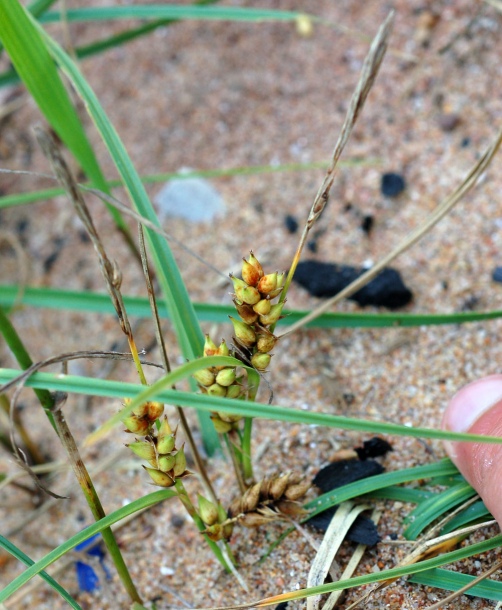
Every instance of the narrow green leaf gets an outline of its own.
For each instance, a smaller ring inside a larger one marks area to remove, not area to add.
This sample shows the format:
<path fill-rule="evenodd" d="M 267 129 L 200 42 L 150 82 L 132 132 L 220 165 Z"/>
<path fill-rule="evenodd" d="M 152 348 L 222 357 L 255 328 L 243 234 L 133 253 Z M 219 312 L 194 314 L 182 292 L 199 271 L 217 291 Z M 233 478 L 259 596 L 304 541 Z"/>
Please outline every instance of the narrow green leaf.
<path fill-rule="evenodd" d="M 34 99 L 42 113 L 58 135 L 76 158 L 93 184 L 98 188 L 107 192 L 106 182 L 91 146 L 87 138 L 77 113 L 72 103 L 50 55 L 33 19 L 17 0 L 1 0 L 0 5 L 0 40 L 4 46 L 19 76 Z M 133 245 L 127 225 L 118 211 L 107 204 L 110 213 L 120 229 Z"/>
<path fill-rule="evenodd" d="M 169 489 L 163 489 L 142 497 L 111 513 L 102 519 L 94 523 L 70 538 L 27 569 L 4 588 L 0 593 L 0 603 L 5 602 L 10 596 L 31 579 L 58 559 L 83 542 L 117 522 L 132 514 L 149 507 L 169 498 L 176 497 L 177 493 Z"/>
<path fill-rule="evenodd" d="M 445 534 L 460 528 L 468 524 L 481 521 L 486 518 L 490 518 L 490 513 L 483 502 L 480 501 L 473 504 L 457 515 L 441 530 L 441 534 Z"/>
<path fill-rule="evenodd" d="M 448 590 L 452 591 L 456 591 L 473 581 L 477 577 L 445 569 L 436 568 L 415 574 L 409 580 L 409 582 Z M 489 579 L 487 579 L 469 589 L 466 595 L 479 597 L 497 601 L 502 601 L 502 582 Z"/>
<path fill-rule="evenodd" d="M 405 522 L 410 524 L 404 532 L 404 536 L 409 540 L 416 540 L 419 534 L 434 521 L 450 510 L 466 501 L 473 496 L 476 495 L 476 491 L 465 480 L 436 495 L 424 501 L 406 517 Z"/>
<path fill-rule="evenodd" d="M 78 9 L 69 9 L 64 16 L 70 21 L 95 21 L 125 19 L 159 19 L 192 20 L 240 21 L 261 23 L 265 21 L 295 21 L 306 13 L 269 9 L 260 9 L 240 7 L 208 7 L 173 5 L 134 5 L 99 7 L 89 7 Z M 44 14 L 41 19 L 42 22 L 56 22 L 61 20 L 61 13 L 57 11 L 52 11 Z M 312 20 L 318 18 L 311 16 Z"/>
<path fill-rule="evenodd" d="M 492 436 L 476 435 L 400 425 L 341 416 L 336 416 L 325 413 L 309 412 L 299 409 L 226 398 L 222 400 L 211 396 L 165 389 L 156 395 L 155 399 L 170 404 L 174 404 L 184 407 L 192 407 L 206 412 L 217 411 L 239 414 L 245 417 L 258 417 L 266 419 L 331 427 L 401 436 L 424 438 L 434 438 L 448 440 L 502 444 L 502 438 Z M 47 373 L 35 373 L 26 382 L 26 386 L 98 396 L 113 397 L 118 399 L 139 397 L 145 388 L 138 384 L 69 375 L 58 375 Z M 0 382 L 5 383 L 14 380 L 21 372 L 10 369 L 0 368 Z M 387 484 L 395 484 L 391 480 Z"/>
<path fill-rule="evenodd" d="M 43 570 L 39 572 L 42 579 L 46 581 L 70 606 L 76 610 L 83 610 L 77 602 L 63 587 L 48 574 Z M 0 533 L 0 545 L 3 549 L 27 566 L 32 566 L 35 562 L 15 545 L 3 536 Z"/>
<path fill-rule="evenodd" d="M 336 312 L 323 314 L 311 322 L 307 327 L 332 328 L 356 328 L 409 327 L 430 325 L 459 324 L 492 320 L 502 317 L 502 309 L 488 312 L 467 312 L 447 314 L 368 313 L 356 313 Z M 84 311 L 105 314 L 115 314 L 108 294 L 40 287 L 25 286 L 23 290 L 23 294 L 19 303 L 36 307 L 60 310 Z M 228 315 L 235 315 L 235 308 L 229 305 L 193 303 L 198 320 L 209 322 L 228 323 Z M 129 315 L 148 319 L 150 312 L 147 297 L 123 297 Z M 0 284 L 0 306 L 9 307 L 16 303 L 18 289 L 16 285 Z M 288 310 L 286 319 L 279 321 L 279 327 L 294 323 L 307 314 L 307 310 Z M 162 318 L 169 318 L 168 310 L 163 303 L 159 303 L 159 313 Z"/>

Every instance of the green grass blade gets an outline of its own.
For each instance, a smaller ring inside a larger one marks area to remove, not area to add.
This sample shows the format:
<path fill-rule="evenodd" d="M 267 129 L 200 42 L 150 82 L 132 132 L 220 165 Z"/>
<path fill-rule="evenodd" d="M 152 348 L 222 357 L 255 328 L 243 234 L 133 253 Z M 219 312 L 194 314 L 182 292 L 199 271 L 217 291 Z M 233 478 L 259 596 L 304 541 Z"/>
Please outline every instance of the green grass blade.
<path fill-rule="evenodd" d="M 225 169 L 218 169 L 200 170 L 185 172 L 168 172 L 144 176 L 140 176 L 141 181 L 145 184 L 162 183 L 172 179 L 211 178 L 234 177 L 247 176 L 285 172 L 308 171 L 327 168 L 328 162 L 291 163 L 279 165 L 269 165 L 247 166 Z M 7 195 L 0 197 L 0 209 L 43 201 L 65 194 L 63 189 L 56 187 L 32 192 Z M 372 158 L 366 159 L 354 158 L 339 162 L 339 166 L 374 166 L 381 163 L 380 159 Z M 111 180 L 106 182 L 108 188 L 123 186 L 123 180 Z"/>
<path fill-rule="evenodd" d="M 429 498 L 433 497 L 434 493 L 420 489 L 394 486 L 390 486 L 386 487 L 380 488 L 366 495 L 367 498 L 389 499 L 402 502 L 419 504 Z"/>
<path fill-rule="evenodd" d="M 4 46 L 19 76 L 34 99 L 46 119 L 79 162 L 89 179 L 97 188 L 107 191 L 106 182 L 79 118 L 44 42 L 32 18 L 17 0 L 3 0 L 0 4 L 0 40 Z M 127 225 L 118 210 L 107 205 L 111 215 L 119 228 L 133 246 Z"/>
<path fill-rule="evenodd" d="M 142 497 L 111 513 L 102 519 L 94 523 L 70 538 L 31 566 L 16 578 L 0 592 L 0 603 L 4 602 L 17 590 L 31 579 L 58 559 L 83 542 L 117 522 L 132 514 L 156 504 L 169 498 L 176 497 L 177 493 L 169 489 L 163 489 Z"/>
<path fill-rule="evenodd" d="M 76 610 L 83 610 L 77 602 L 63 587 L 48 574 L 43 570 L 39 572 L 40 577 L 48 583 L 70 606 Z M 0 547 L 13 556 L 18 560 L 27 566 L 32 566 L 35 562 L 30 558 L 14 544 L 0 534 Z"/>
<path fill-rule="evenodd" d="M 330 328 L 358 328 L 411 327 L 429 325 L 459 324 L 492 320 L 502 317 L 502 309 L 488 312 L 465 312 L 449 314 L 366 313 L 356 313 L 336 312 L 324 314 L 312 321 L 307 327 Z M 19 304 L 29 305 L 33 307 L 110 314 L 115 313 L 108 294 L 28 286 L 23 288 L 24 292 Z M 222 323 L 228 323 L 228 315 L 235 315 L 235 308 L 230 305 L 194 303 L 194 309 L 199 321 Z M 151 314 L 147 297 L 125 297 L 124 301 L 129 315 L 146 318 Z M 0 306 L 11 307 L 16 303 L 18 287 L 14 285 L 0 285 Z M 279 327 L 294 323 L 309 313 L 303 310 L 290 310 L 286 319 L 279 321 Z M 168 310 L 163 303 L 159 303 L 159 313 L 162 318 L 169 318 Z"/>
<path fill-rule="evenodd" d="M 476 494 L 476 492 L 466 481 L 462 481 L 443 492 L 435 495 L 429 499 L 424 501 L 413 511 L 406 517 L 405 522 L 410 524 L 403 533 L 408 540 L 416 540 L 420 533 L 434 521 L 446 512 L 463 503 Z"/>
<path fill-rule="evenodd" d="M 438 568 L 414 574 L 409 580 L 409 582 L 434 587 L 440 588 L 445 590 L 456 591 L 473 581 L 476 577 L 449 570 Z M 502 601 L 502 582 L 489 579 L 487 579 L 469 589 L 466 595 L 479 597 L 497 601 Z"/>
<path fill-rule="evenodd" d="M 482 520 L 490 517 L 490 513 L 482 501 L 478 501 L 467 508 L 452 519 L 441 531 L 442 535 L 460 528 L 468 524 Z"/>
<path fill-rule="evenodd" d="M 206 412 L 217 411 L 242 415 L 244 417 L 259 417 L 265 419 L 323 426 L 351 430 L 355 430 L 393 435 L 467 442 L 477 442 L 502 444 L 502 438 L 492 436 L 476 435 L 400 425 L 315 412 L 309 412 L 299 409 L 226 398 L 222 400 L 206 395 L 164 389 L 156 395 L 155 399 L 168 404 L 174 404 L 184 407 L 192 407 Z M 25 382 L 26 386 L 120 399 L 126 397 L 137 398 L 145 389 L 143 385 L 114 381 L 68 375 L 56 375 L 48 373 L 35 373 Z M 0 383 L 10 382 L 18 376 L 20 372 L 10 369 L 0 368 Z M 389 480 L 388 485 L 396 483 Z"/>
<path fill-rule="evenodd" d="M 156 19 L 237 21 L 261 23 L 265 21 L 294 21 L 306 13 L 302 12 L 267 9 L 261 9 L 238 7 L 226 7 L 220 6 L 214 7 L 169 5 L 149 5 L 94 7 L 89 7 L 78 9 L 70 9 L 64 14 L 68 21 L 95 21 L 126 19 Z M 41 19 L 42 23 L 61 21 L 61 13 L 57 11 L 52 11 L 44 14 Z"/>

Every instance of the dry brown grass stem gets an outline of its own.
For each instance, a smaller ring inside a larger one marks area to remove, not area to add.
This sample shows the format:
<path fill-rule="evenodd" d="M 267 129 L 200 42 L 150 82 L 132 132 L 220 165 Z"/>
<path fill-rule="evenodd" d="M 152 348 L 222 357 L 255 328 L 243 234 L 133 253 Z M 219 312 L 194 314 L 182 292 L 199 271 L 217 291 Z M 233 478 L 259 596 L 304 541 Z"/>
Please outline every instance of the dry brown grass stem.
<path fill-rule="evenodd" d="M 481 175 L 485 172 L 501 144 L 502 140 L 502 129 L 496 137 L 494 141 L 471 170 L 460 185 L 428 216 L 424 222 L 407 236 L 400 244 L 365 273 L 336 295 L 325 302 L 290 327 L 280 338 L 290 334 L 304 326 L 315 319 L 338 303 L 343 299 L 352 295 L 365 285 L 392 261 L 416 243 L 432 229 L 476 184 Z"/>
<path fill-rule="evenodd" d="M 328 203 L 329 195 L 335 176 L 335 170 L 341 155 L 376 77 L 385 54 L 394 19 L 394 11 L 391 11 L 380 27 L 372 43 L 364 62 L 359 80 L 353 94 L 340 134 L 337 141 L 324 179 L 316 195 L 308 216 L 300 241 L 289 271 L 281 297 L 281 302 L 283 301 L 291 282 L 309 233 L 315 223 Z"/>
<path fill-rule="evenodd" d="M 140 362 L 138 353 L 120 289 L 122 281 L 122 274 L 117 262 L 109 259 L 103 244 L 94 225 L 92 218 L 76 181 L 68 165 L 64 159 L 53 137 L 39 126 L 35 130 L 38 142 L 49 161 L 59 182 L 67 194 L 86 230 L 97 254 L 103 276 L 114 307 L 116 311 L 122 331 L 126 335 L 130 349 L 141 383 L 146 386 L 146 379 Z"/>

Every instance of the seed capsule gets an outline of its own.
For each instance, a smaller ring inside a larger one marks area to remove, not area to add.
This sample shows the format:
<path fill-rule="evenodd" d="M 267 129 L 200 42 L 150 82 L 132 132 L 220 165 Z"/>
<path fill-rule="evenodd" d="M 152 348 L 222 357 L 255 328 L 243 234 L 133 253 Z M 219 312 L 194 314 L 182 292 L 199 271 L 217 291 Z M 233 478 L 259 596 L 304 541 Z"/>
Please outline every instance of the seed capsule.
<path fill-rule="evenodd" d="M 202 520 L 206 525 L 210 526 L 214 524 L 219 521 L 219 513 L 218 508 L 215 504 L 204 497 L 198 493 L 198 500 L 199 514 Z"/>
<path fill-rule="evenodd" d="M 252 324 L 258 320 L 259 315 L 254 311 L 252 306 L 246 303 L 237 301 L 235 298 L 233 302 L 239 315 L 246 324 Z"/>
<path fill-rule="evenodd" d="M 243 259 L 242 271 L 242 275 L 243 281 L 245 281 L 248 285 L 252 286 L 256 286 L 263 274 L 264 273 L 260 274 L 259 270 L 245 259 Z"/>
<path fill-rule="evenodd" d="M 260 316 L 260 323 L 266 326 L 274 324 L 278 321 L 281 316 L 281 313 L 284 306 L 284 302 L 278 303 L 272 306 L 269 314 L 265 316 Z"/>
<path fill-rule="evenodd" d="M 235 369 L 233 368 L 226 368 L 218 372 L 216 379 L 216 383 L 222 386 L 227 387 L 233 384 L 235 380 L 236 376 Z"/>
<path fill-rule="evenodd" d="M 132 415 L 122 419 L 122 422 L 126 427 L 129 432 L 143 436 L 147 435 L 149 431 L 150 427 L 150 423 L 147 419 L 139 418 L 134 415 Z"/>
<path fill-rule="evenodd" d="M 175 456 L 171 455 L 160 456 L 158 462 L 159 470 L 166 473 L 170 472 L 174 467 L 175 463 Z"/>
<path fill-rule="evenodd" d="M 164 404 L 157 402 L 151 402 L 151 401 L 147 403 L 148 413 L 148 418 L 152 423 L 161 417 L 164 411 Z"/>
<path fill-rule="evenodd" d="M 209 356 L 216 355 L 217 353 L 218 348 L 217 347 L 211 339 L 208 333 L 205 336 L 205 342 L 203 352 L 204 356 Z"/>
<path fill-rule="evenodd" d="M 242 497 L 242 512 L 248 512 L 254 510 L 258 505 L 260 498 L 260 493 L 261 483 L 256 483 L 256 484 L 246 490 L 246 491 Z"/>
<path fill-rule="evenodd" d="M 232 322 L 234 329 L 235 334 L 238 340 L 245 346 L 250 347 L 254 345 L 256 341 L 256 334 L 254 330 L 249 325 L 234 318 L 230 316 L 229 317 Z"/>
<path fill-rule="evenodd" d="M 266 353 L 271 351 L 274 347 L 278 339 L 271 333 L 259 333 L 257 343 L 256 345 L 259 352 Z"/>
<path fill-rule="evenodd" d="M 165 435 L 161 437 L 158 437 L 157 446 L 157 450 L 159 454 L 168 454 L 172 452 L 175 448 L 175 439 L 174 435 Z"/>
<path fill-rule="evenodd" d="M 260 301 L 261 295 L 259 291 L 255 287 L 247 286 L 242 290 L 240 295 L 237 295 L 239 299 L 246 303 L 250 305 L 254 305 Z"/>
<path fill-rule="evenodd" d="M 193 375 L 197 382 L 203 386 L 208 386 L 212 385 L 215 381 L 215 376 L 210 369 L 201 369 L 196 371 Z"/>
<path fill-rule="evenodd" d="M 168 422 L 168 419 L 165 415 L 162 421 L 158 433 L 158 437 L 159 439 L 165 436 L 174 434 Z"/>
<path fill-rule="evenodd" d="M 242 390 L 241 386 L 236 384 L 231 384 L 227 389 L 226 399 L 227 398 L 238 398 L 240 395 Z"/>
<path fill-rule="evenodd" d="M 162 487 L 172 487 L 175 483 L 174 479 L 166 473 L 156 469 L 144 467 L 152 479 L 155 485 Z"/>
<path fill-rule="evenodd" d="M 218 350 L 217 355 L 222 356 L 228 356 L 230 355 L 230 351 L 224 339 L 223 338 L 218 348 Z"/>
<path fill-rule="evenodd" d="M 211 415 L 211 419 L 215 428 L 216 432 L 220 434 L 224 434 L 230 432 L 232 429 L 232 423 L 226 422 L 221 420 L 218 416 L 219 415 Z"/>
<path fill-rule="evenodd" d="M 257 286 L 258 291 L 263 294 L 269 294 L 277 288 L 277 272 L 263 276 L 260 280 Z"/>
<path fill-rule="evenodd" d="M 254 368 L 259 371 L 265 371 L 269 364 L 271 359 L 271 355 L 267 353 L 256 352 L 251 359 L 251 363 Z"/>
<path fill-rule="evenodd" d="M 230 278 L 233 284 L 234 292 L 238 300 L 243 301 L 242 295 L 244 288 L 248 288 L 248 284 L 244 281 L 238 278 L 232 274 L 230 274 Z"/>
<path fill-rule="evenodd" d="M 259 274 L 260 274 L 260 279 L 264 274 L 263 269 L 261 265 L 257 259 L 255 257 L 252 251 L 250 251 L 250 255 L 248 261 L 249 263 L 257 269 Z"/>
<path fill-rule="evenodd" d="M 254 313 L 255 312 L 260 315 L 265 315 L 269 314 L 271 307 L 271 303 L 269 299 L 262 299 L 257 303 L 253 306 Z"/>
<path fill-rule="evenodd" d="M 179 477 L 185 472 L 186 468 L 186 458 L 183 447 L 181 447 L 175 456 L 175 462 L 173 468 L 173 472 L 175 477 Z"/>
<path fill-rule="evenodd" d="M 289 500 L 295 501 L 302 497 L 307 492 L 311 485 L 310 485 L 309 481 L 305 481 L 289 486 L 284 495 Z"/>
<path fill-rule="evenodd" d="M 223 397 L 225 397 L 227 392 L 226 388 L 216 383 L 215 383 L 207 388 L 207 393 L 212 396 Z"/>
<path fill-rule="evenodd" d="M 142 459 L 149 461 L 154 460 L 156 456 L 155 450 L 153 446 L 149 443 L 137 441 L 133 443 L 126 445 L 135 454 Z"/>
<path fill-rule="evenodd" d="M 274 479 L 271 483 L 269 493 L 273 500 L 277 500 L 282 497 L 287 488 L 290 475 L 289 473 L 286 474 Z"/>

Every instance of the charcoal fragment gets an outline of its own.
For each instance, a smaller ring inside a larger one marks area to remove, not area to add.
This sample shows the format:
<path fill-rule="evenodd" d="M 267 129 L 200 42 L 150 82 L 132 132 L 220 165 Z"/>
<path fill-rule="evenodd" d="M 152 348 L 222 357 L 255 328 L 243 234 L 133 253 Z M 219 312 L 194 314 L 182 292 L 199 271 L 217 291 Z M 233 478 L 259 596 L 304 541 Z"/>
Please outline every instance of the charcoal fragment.
<path fill-rule="evenodd" d="M 346 460 L 342 460 L 329 464 L 320 470 L 313 479 L 313 483 L 325 493 L 344 485 L 354 482 L 367 477 L 383 473 L 385 469 L 377 462 L 371 459 L 361 461 L 358 459 L 350 459 Z"/>
<path fill-rule="evenodd" d="M 363 515 L 359 515 L 347 532 L 346 539 L 359 544 L 364 544 L 369 546 L 373 546 L 378 543 L 381 539 L 374 521 Z M 313 527 L 322 532 L 326 531 L 338 507 L 334 506 L 316 515 L 307 521 L 308 525 Z"/>
<path fill-rule="evenodd" d="M 381 182 L 381 191 L 384 196 L 389 197 L 396 197 L 404 191 L 405 187 L 405 181 L 403 177 L 399 174 L 393 172 L 389 172 L 382 175 Z"/>
<path fill-rule="evenodd" d="M 313 297 L 332 297 L 364 273 L 365 269 L 333 263 L 327 263 L 310 260 L 300 262 L 294 276 L 294 280 L 308 291 Z M 406 305 L 412 300 L 412 292 L 404 283 L 399 272 L 391 268 L 386 268 L 365 286 L 354 294 L 350 298 L 362 306 L 382 306 L 393 310 Z"/>
<path fill-rule="evenodd" d="M 388 452 L 393 450 L 392 446 L 386 440 L 379 437 L 374 437 L 364 442 L 362 447 L 357 447 L 354 449 L 358 456 L 360 460 L 365 460 L 369 458 L 383 456 Z"/>
<path fill-rule="evenodd" d="M 360 227 L 367 235 L 369 235 L 374 225 L 374 219 L 373 215 L 369 214 L 363 216 Z"/>
<path fill-rule="evenodd" d="M 499 283 L 502 283 L 502 266 L 499 266 L 495 268 L 492 273 L 492 280 Z"/>

